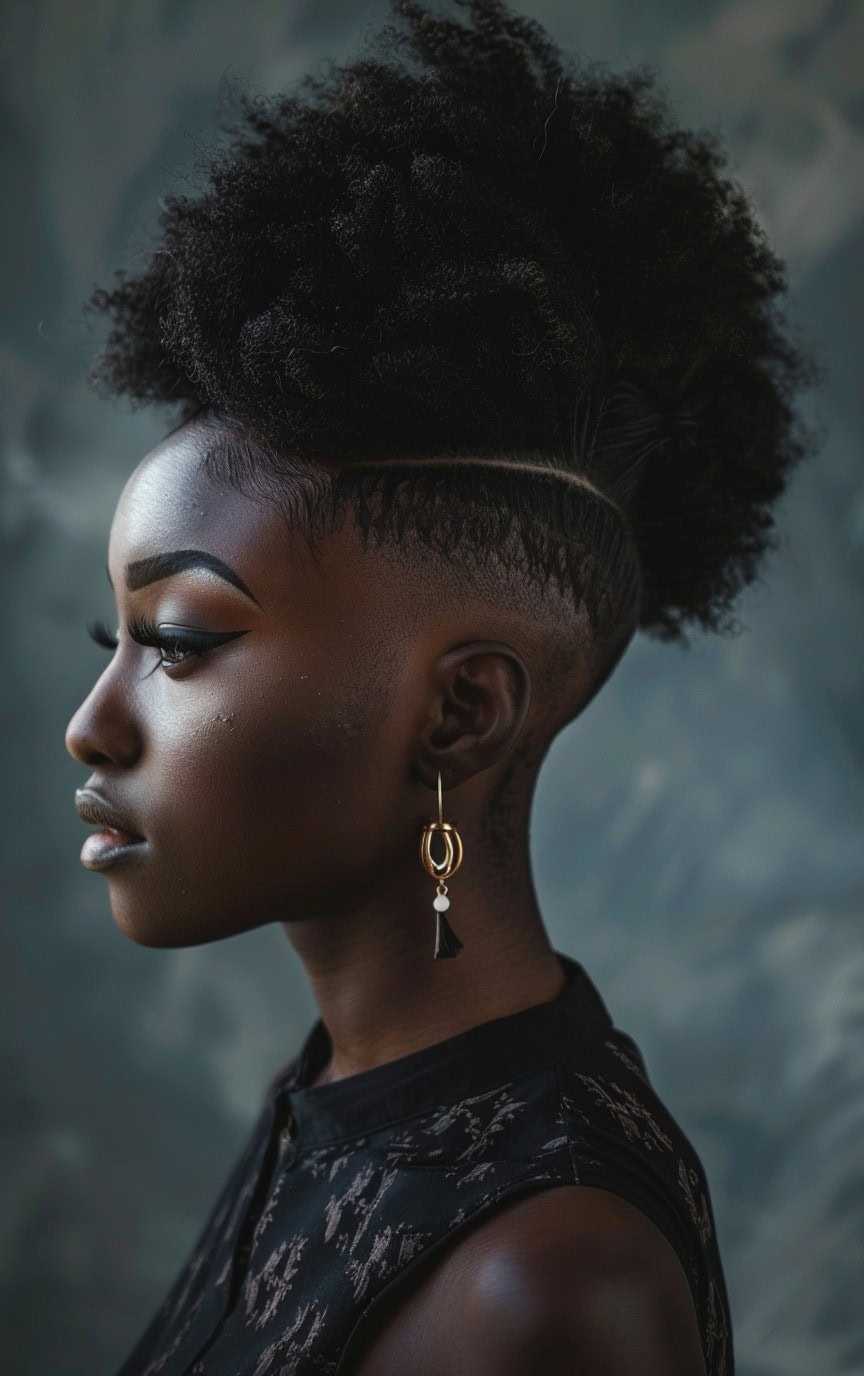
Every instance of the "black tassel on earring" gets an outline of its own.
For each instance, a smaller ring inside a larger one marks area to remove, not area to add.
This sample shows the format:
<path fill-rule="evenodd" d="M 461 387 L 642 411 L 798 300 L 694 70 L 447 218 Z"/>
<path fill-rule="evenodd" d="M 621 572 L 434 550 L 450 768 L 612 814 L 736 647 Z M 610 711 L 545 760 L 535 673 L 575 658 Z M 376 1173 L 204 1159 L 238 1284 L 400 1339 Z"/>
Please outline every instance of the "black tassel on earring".
<path fill-rule="evenodd" d="M 439 882 L 436 898 L 432 901 L 437 914 L 436 941 L 434 955 L 436 959 L 455 957 L 462 948 L 463 944 L 448 922 L 444 914 L 445 909 L 449 907 L 449 901 L 446 884 Z"/>
<path fill-rule="evenodd" d="M 429 822 L 423 830 L 421 841 L 421 859 L 427 872 L 438 880 L 436 897 L 432 902 L 437 916 L 434 959 L 453 958 L 463 949 L 463 944 L 443 915 L 450 905 L 446 884 L 442 882 L 457 871 L 463 859 L 463 849 L 460 835 L 451 824 L 443 821 L 442 806 L 441 775 L 438 771 L 438 820 Z M 445 856 L 442 861 L 436 861 L 431 853 L 431 840 L 436 833 L 440 833 L 444 842 Z"/>

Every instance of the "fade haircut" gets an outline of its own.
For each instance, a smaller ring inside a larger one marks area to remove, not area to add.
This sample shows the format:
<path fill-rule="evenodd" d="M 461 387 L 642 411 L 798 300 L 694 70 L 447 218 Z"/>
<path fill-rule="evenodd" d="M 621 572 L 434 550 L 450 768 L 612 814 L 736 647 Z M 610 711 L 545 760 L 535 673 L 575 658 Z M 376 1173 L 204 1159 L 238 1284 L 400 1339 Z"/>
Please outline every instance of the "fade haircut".
<path fill-rule="evenodd" d="M 538 22 L 515 13 L 499 0 L 452 0 L 444 14 L 410 0 L 393 0 L 390 22 L 369 37 L 363 57 L 304 78 L 292 92 L 257 98 L 238 91 L 227 145 L 207 155 L 203 190 L 166 196 L 160 214 L 161 237 L 137 272 L 118 271 L 113 289 L 96 289 L 87 305 L 110 318 L 111 332 L 89 375 L 99 392 L 179 406 L 180 421 L 201 413 L 227 424 L 209 459 L 213 476 L 291 507 L 292 522 L 313 541 L 349 511 L 364 539 L 427 550 L 479 575 L 492 556 L 540 594 L 554 584 L 590 626 L 587 655 L 596 692 L 637 630 L 686 645 L 686 623 L 721 632 L 733 629 L 732 603 L 776 541 L 772 511 L 796 462 L 816 448 L 816 438 L 792 408 L 796 390 L 815 381 L 819 371 L 795 343 L 778 304 L 787 280 L 740 187 L 723 175 L 725 156 L 714 137 L 676 127 L 649 67 L 619 76 L 561 53 Z M 582 475 L 611 500 L 542 470 L 546 467 Z"/>

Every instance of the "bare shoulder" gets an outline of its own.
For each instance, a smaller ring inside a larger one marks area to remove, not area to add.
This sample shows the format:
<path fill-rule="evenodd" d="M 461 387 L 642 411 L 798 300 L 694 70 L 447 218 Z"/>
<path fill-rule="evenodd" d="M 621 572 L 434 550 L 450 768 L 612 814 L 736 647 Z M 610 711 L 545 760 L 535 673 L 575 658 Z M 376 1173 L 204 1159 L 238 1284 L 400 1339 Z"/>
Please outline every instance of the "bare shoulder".
<path fill-rule="evenodd" d="M 541 1370 L 549 1376 L 574 1376 L 578 1371 L 607 1376 L 705 1376 L 698 1324 L 690 1289 L 678 1256 L 662 1232 L 639 1209 L 611 1191 L 580 1185 L 555 1186 L 507 1201 L 464 1236 L 384 1314 L 357 1373 L 361 1376 L 411 1370 L 422 1376 L 469 1370 L 476 1376 L 524 1376 Z"/>

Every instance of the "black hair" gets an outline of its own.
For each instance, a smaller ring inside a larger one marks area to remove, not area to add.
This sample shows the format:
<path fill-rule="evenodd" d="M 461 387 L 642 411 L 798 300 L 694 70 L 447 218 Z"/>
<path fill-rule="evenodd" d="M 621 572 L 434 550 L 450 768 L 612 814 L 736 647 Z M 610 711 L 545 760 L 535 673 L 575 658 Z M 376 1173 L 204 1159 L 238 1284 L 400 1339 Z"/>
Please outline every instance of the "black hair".
<path fill-rule="evenodd" d="M 368 38 L 367 52 L 347 65 L 327 64 L 287 94 L 238 98 L 228 146 L 210 153 L 201 192 L 166 196 L 160 214 L 161 238 L 137 273 L 119 272 L 113 289 L 96 289 L 88 305 L 111 318 L 113 328 L 89 376 L 99 390 L 222 418 L 255 446 L 223 445 L 212 461 L 227 482 L 263 484 L 277 496 L 297 462 L 323 460 L 338 467 L 325 483 L 312 483 L 302 514 L 307 527 L 349 509 L 361 531 L 397 541 L 419 538 L 439 554 L 507 557 L 542 585 L 553 578 L 590 617 L 595 686 L 604 680 L 636 630 L 686 645 L 685 624 L 727 632 L 733 602 L 775 540 L 772 510 L 794 465 L 814 448 L 814 436 L 793 409 L 794 392 L 819 376 L 780 312 L 786 268 L 770 248 L 741 187 L 723 175 L 725 156 L 715 136 L 676 128 L 650 67 L 620 75 L 561 54 L 538 22 L 512 12 L 501 0 L 452 0 L 447 15 L 410 0 L 393 0 L 391 21 Z M 486 456 L 535 463 L 536 471 L 410 463 L 428 457 Z M 545 465 L 587 475 L 624 513 L 581 486 L 542 474 Z"/>

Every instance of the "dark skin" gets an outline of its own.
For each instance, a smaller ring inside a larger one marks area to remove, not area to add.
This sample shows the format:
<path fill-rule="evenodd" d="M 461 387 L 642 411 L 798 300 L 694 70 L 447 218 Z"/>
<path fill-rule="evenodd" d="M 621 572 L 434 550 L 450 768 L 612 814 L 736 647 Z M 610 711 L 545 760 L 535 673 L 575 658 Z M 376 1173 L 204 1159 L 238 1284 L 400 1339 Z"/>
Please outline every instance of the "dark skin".
<path fill-rule="evenodd" d="M 505 857 L 493 852 L 482 822 L 491 796 L 523 732 L 541 729 L 545 706 L 534 691 L 537 628 L 510 606 L 442 597 L 433 580 L 408 577 L 399 561 L 363 546 L 349 520 L 314 558 L 274 506 L 211 481 L 201 466 L 213 433 L 211 423 L 194 419 L 171 433 L 135 468 L 120 497 L 109 537 L 108 566 L 118 609 L 119 647 L 67 727 L 66 748 L 90 770 L 86 783 L 121 812 L 146 843 L 133 857 L 105 870 L 114 920 L 127 937 L 147 947 L 180 947 L 218 940 L 279 921 L 303 964 L 334 1050 L 319 1082 L 344 1078 L 557 996 L 565 975 L 546 934 L 531 878 L 527 828 L 534 780 L 527 771 L 511 822 L 516 842 Z M 462 1315 L 467 1332 L 490 1335 L 471 1370 L 533 1371 L 531 1348 L 557 1322 L 539 1297 L 572 1294 L 566 1283 L 587 1205 L 592 1228 L 617 1243 L 588 1269 L 595 1282 L 624 1264 L 632 1282 L 631 1256 L 656 1256 L 638 1271 L 640 1293 L 681 1268 L 666 1239 L 634 1208 L 622 1226 L 621 1199 L 576 1185 L 543 1193 L 570 1201 L 552 1211 L 541 1195 L 518 1200 L 465 1238 L 424 1278 L 415 1278 L 364 1356 L 363 1372 L 404 1369 L 428 1300 L 473 1258 L 519 1260 L 507 1311 L 525 1316 L 525 1329 L 507 1352 L 526 1351 L 522 1366 L 504 1366 L 496 1355 L 502 1325 L 479 1322 L 476 1296 L 462 1283 L 451 1293 L 438 1347 L 425 1339 L 429 1372 L 455 1370 L 445 1345 Z M 465 860 L 448 884 L 452 905 L 448 916 L 465 947 L 455 959 L 434 960 L 434 882 L 419 862 L 419 839 L 424 823 L 437 815 L 437 771 L 441 771 L 445 817 L 462 836 Z M 178 651 L 141 646 L 127 635 L 128 622 L 139 616 L 216 635 L 242 632 L 179 664 L 162 664 Z M 192 549 L 217 557 L 236 575 L 230 582 L 209 569 L 188 568 L 129 589 L 126 566 L 166 552 Z M 678 1293 L 692 1352 L 693 1304 L 681 1272 Z M 582 1323 L 598 1362 L 603 1358 L 603 1328 Z M 560 1371 L 628 1371 L 608 1365 L 561 1365 Z M 702 1365 L 667 1365 L 664 1373 L 699 1374 Z M 586 1250 L 576 1247 L 579 1275 L 584 1279 Z M 575 691 L 589 697 L 588 677 Z"/>
<path fill-rule="evenodd" d="M 502 1203 L 440 1257 L 414 1275 L 380 1306 L 359 1346 L 352 1376 L 441 1376 L 445 1373 L 469 1373 L 473 1376 L 637 1376 L 706 1376 L 697 1318 L 687 1279 L 675 1251 L 654 1224 L 628 1201 L 605 1190 L 584 1185 L 555 1186 Z"/>

